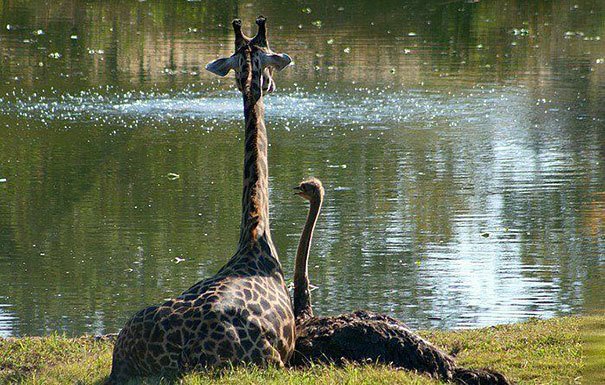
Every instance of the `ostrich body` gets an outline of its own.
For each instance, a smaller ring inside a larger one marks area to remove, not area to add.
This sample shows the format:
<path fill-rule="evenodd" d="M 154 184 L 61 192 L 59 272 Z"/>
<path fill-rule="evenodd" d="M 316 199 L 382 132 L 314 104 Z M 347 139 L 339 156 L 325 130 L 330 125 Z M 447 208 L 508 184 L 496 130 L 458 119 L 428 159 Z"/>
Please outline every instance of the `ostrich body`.
<path fill-rule="evenodd" d="M 309 288 L 308 269 L 308 257 L 314 229 L 323 202 L 324 190 L 320 180 L 311 179 L 302 183 L 297 188 L 297 194 L 310 202 L 310 208 L 297 251 L 294 276 L 294 309 L 297 336 L 294 355 L 290 362 L 291 366 L 304 366 L 313 362 L 341 364 L 353 362 L 360 363 L 377 362 L 425 374 L 431 377 L 464 385 L 507 385 L 511 383 L 499 373 L 488 370 L 475 370 L 458 367 L 453 358 L 416 334 L 403 323 L 391 317 L 366 311 L 361 311 L 330 317 L 317 317 L 313 315 Z"/>

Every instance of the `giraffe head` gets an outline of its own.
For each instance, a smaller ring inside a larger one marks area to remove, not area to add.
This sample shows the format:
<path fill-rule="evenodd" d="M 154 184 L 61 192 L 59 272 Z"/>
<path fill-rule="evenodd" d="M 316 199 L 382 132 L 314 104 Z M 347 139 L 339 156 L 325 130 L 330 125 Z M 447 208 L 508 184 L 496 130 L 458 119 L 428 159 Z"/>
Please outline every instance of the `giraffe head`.
<path fill-rule="evenodd" d="M 220 76 L 226 76 L 230 70 L 234 70 L 236 77 L 236 83 L 238 88 L 245 96 L 250 95 L 255 101 L 261 98 L 264 93 L 272 93 L 275 89 L 275 84 L 272 77 L 274 70 L 280 71 L 291 63 L 291 59 L 288 55 L 274 53 L 269 47 L 267 39 L 266 20 L 262 15 L 255 20 L 258 27 L 258 34 L 253 38 L 249 38 L 242 33 L 242 21 L 236 18 L 232 23 L 235 34 L 235 53 L 229 57 L 217 59 L 206 66 L 207 70 Z"/>
<path fill-rule="evenodd" d="M 300 196 L 309 201 L 316 201 L 322 199 L 324 195 L 324 189 L 320 180 L 315 178 L 311 178 L 304 181 L 294 188 L 297 192 L 295 194 Z"/>

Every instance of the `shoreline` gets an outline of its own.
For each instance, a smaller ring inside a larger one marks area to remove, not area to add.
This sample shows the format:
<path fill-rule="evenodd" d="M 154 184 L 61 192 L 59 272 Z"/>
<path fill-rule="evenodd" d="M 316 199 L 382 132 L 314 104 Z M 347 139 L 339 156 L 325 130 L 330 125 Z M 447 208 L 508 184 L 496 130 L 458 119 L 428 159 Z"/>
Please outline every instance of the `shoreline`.
<path fill-rule="evenodd" d="M 447 352 L 454 352 L 458 363 L 474 368 L 488 367 L 502 372 L 517 384 L 595 384 L 605 382 L 605 315 L 587 315 L 562 317 L 545 320 L 534 319 L 520 323 L 500 325 L 483 328 L 443 331 L 438 330 L 418 331 L 421 335 Z M 0 383 L 43 384 L 101 384 L 109 373 L 114 335 L 70 337 L 53 334 L 45 337 L 14 337 L 0 338 Z M 237 368 L 220 371 L 214 371 L 186 374 L 178 383 L 195 385 L 200 384 L 306 384 L 331 384 L 336 383 L 359 384 L 389 383 L 426 385 L 440 383 L 424 376 L 373 364 L 365 366 L 352 365 L 342 368 L 316 365 L 306 370 L 283 369 Z M 146 384 L 173 383 L 167 379 L 151 378 L 132 382 Z"/>

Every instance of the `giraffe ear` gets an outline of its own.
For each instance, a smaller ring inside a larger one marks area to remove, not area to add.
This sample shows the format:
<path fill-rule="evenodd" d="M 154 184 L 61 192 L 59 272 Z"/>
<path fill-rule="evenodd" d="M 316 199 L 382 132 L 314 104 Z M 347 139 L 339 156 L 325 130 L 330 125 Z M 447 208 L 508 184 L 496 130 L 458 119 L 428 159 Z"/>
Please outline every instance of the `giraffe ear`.
<path fill-rule="evenodd" d="M 263 67 L 270 67 L 280 71 L 292 63 L 292 59 L 286 54 L 264 54 L 262 57 L 262 63 Z"/>
<path fill-rule="evenodd" d="M 227 58 L 221 58 L 207 64 L 205 68 L 209 71 L 215 74 L 223 77 L 226 76 L 231 69 L 235 69 L 237 65 L 237 59 L 232 56 Z"/>

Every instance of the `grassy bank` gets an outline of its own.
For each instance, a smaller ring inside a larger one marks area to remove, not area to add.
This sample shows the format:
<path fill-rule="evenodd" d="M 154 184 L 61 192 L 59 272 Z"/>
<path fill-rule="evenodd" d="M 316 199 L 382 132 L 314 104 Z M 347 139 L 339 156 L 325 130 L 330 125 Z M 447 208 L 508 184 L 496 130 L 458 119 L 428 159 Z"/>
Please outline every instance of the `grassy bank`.
<path fill-rule="evenodd" d="M 580 330 L 582 337 L 584 364 L 582 372 L 585 384 L 605 384 L 605 317 L 599 317 L 595 316 L 584 319 L 580 326 Z"/>
<path fill-rule="evenodd" d="M 501 371 L 519 384 L 596 384 L 604 378 L 605 352 L 605 317 L 567 317 L 543 321 L 538 320 L 475 330 L 442 332 L 438 330 L 420 333 L 447 351 L 457 351 L 458 362 L 469 367 L 488 367 Z M 18 338 L 0 339 L 0 383 L 49 384 L 99 384 L 106 378 L 110 369 L 112 345 L 111 341 L 97 341 L 89 337 L 72 339 L 55 335 L 41 338 Z M 305 371 L 272 369 L 264 370 L 249 368 L 228 370 L 223 372 L 190 374 L 182 379 L 182 384 L 264 384 L 411 384 L 426 385 L 439 383 L 421 376 L 380 366 L 351 366 L 345 368 L 315 367 Z M 143 382 L 148 384 L 169 383 L 165 380 L 154 379 Z"/>

